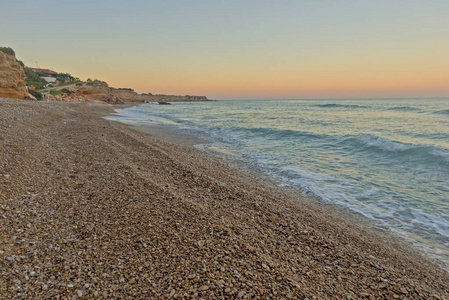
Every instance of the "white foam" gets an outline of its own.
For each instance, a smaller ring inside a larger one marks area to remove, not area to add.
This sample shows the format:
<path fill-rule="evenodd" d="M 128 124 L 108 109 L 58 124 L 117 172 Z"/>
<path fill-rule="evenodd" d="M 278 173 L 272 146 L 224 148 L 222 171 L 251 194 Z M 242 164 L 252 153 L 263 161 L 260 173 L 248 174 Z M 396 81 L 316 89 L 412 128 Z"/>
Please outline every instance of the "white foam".
<path fill-rule="evenodd" d="M 416 147 L 415 145 L 407 144 L 399 143 L 401 142 L 392 141 L 388 139 L 375 136 L 368 134 L 363 134 L 358 136 L 357 135 L 356 139 L 361 142 L 368 146 L 372 146 L 377 147 L 383 150 L 390 151 L 405 151 Z"/>
<path fill-rule="evenodd" d="M 411 223 L 419 223 L 443 236 L 448 237 L 449 237 L 449 221 L 437 216 L 426 213 L 421 210 L 417 209 L 412 209 L 411 212 L 414 217 L 414 218 Z"/>

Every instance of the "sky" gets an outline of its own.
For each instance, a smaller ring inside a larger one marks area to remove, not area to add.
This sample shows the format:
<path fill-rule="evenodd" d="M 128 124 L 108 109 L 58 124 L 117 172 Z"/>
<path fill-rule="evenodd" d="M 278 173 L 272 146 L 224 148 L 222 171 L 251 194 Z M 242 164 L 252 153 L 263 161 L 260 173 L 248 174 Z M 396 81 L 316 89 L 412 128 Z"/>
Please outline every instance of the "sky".
<path fill-rule="evenodd" d="M 84 80 L 88 78 L 106 81 L 112 87 L 132 88 L 139 92 L 149 92 L 158 94 L 205 95 L 212 99 L 287 99 L 332 98 L 449 97 L 449 0 L 443 0 L 249 0 L 207 0 L 203 1 L 185 0 L 150 1 L 146 0 L 80 0 L 74 1 L 56 0 L 0 0 L 0 46 L 8 46 L 14 49 L 18 58 L 31 67 L 49 68 L 58 72 L 69 73 Z"/>

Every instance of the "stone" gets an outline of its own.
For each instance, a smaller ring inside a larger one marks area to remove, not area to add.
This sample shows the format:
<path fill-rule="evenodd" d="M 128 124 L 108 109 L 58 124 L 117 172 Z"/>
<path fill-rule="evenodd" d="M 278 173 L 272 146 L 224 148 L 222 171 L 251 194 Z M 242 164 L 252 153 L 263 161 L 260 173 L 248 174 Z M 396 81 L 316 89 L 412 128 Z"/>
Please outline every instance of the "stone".
<path fill-rule="evenodd" d="M 270 267 L 268 265 L 264 264 L 262 264 L 262 267 L 268 271 L 270 271 Z"/>

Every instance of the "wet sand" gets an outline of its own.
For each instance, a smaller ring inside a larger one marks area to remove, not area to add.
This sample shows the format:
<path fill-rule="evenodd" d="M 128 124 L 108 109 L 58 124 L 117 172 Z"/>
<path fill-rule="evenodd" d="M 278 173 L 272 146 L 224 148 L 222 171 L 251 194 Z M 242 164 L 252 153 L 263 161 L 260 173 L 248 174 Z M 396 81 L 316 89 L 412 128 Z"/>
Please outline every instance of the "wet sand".
<path fill-rule="evenodd" d="M 91 103 L 39 102 L 0 99 L 0 295 L 4 298 L 57 298 L 61 299 L 102 298 L 180 299 L 184 298 L 223 299 L 245 298 L 266 299 L 315 299 L 347 298 L 448 299 L 448 273 L 388 234 L 375 231 L 357 217 L 306 198 L 291 190 L 282 189 L 263 177 L 234 169 L 190 146 L 167 142 L 123 124 L 103 119 L 118 106 Z"/>

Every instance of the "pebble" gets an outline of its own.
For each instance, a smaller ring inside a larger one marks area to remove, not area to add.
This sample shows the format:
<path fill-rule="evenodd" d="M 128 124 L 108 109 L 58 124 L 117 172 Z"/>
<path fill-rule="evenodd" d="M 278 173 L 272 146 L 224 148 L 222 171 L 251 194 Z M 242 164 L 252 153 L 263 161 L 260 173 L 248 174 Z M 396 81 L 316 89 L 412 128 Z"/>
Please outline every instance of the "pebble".
<path fill-rule="evenodd" d="M 177 291 L 173 289 L 170 291 L 169 298 L 170 298 L 174 296 L 176 292 Z"/>
<path fill-rule="evenodd" d="M 262 264 L 262 267 L 267 270 L 270 271 L 270 267 L 268 265 L 264 264 Z"/>
<path fill-rule="evenodd" d="M 377 299 L 392 298 L 394 292 L 410 299 L 449 299 L 447 291 L 448 276 L 421 259 L 416 259 L 398 246 L 393 252 L 387 240 L 373 238 L 368 231 L 360 231 L 349 219 L 336 223 L 332 214 L 300 204 L 307 200 L 298 195 L 287 196 L 284 191 L 254 175 L 248 176 L 206 156 L 193 148 L 162 142 L 118 123 L 114 123 L 96 116 L 107 107 L 99 104 L 48 103 L 17 101 L 9 103 L 0 98 L 0 128 L 11 115 L 8 110 L 23 111 L 15 113 L 22 121 L 0 135 L 0 245 L 0 293 L 4 299 L 78 298 L 133 299 L 139 298 L 154 299 L 221 298 L 320 299 L 360 297 L 359 291 Z M 15 175 L 3 181 L 6 170 L 10 174 L 20 174 L 20 181 L 14 183 Z M 25 113 L 24 109 L 36 112 L 36 116 Z M 66 120 L 69 126 L 59 126 Z M 388 280 L 385 284 L 379 278 Z"/>

